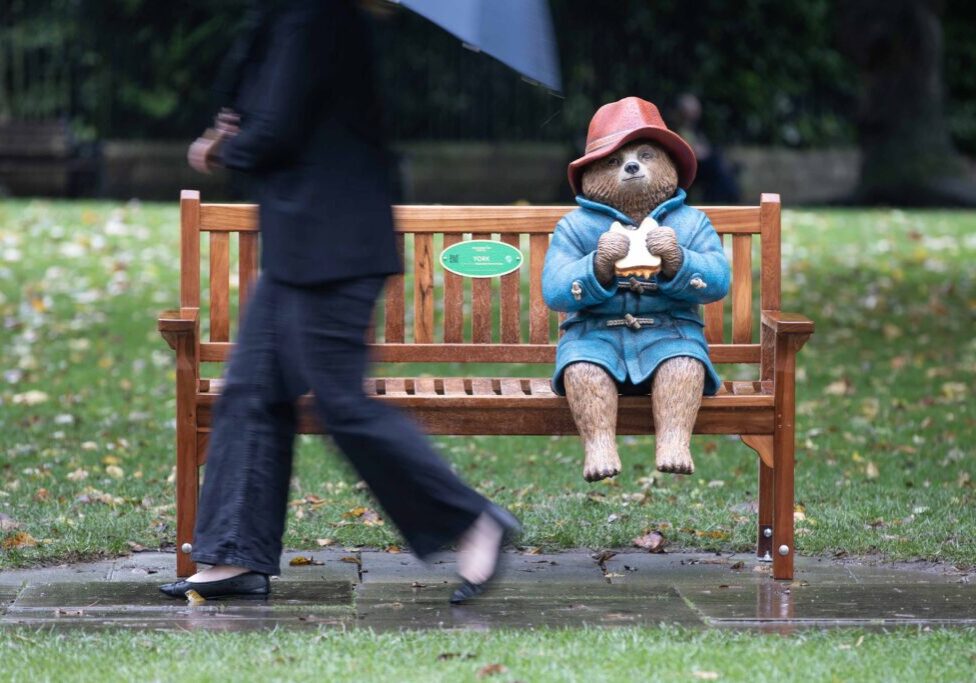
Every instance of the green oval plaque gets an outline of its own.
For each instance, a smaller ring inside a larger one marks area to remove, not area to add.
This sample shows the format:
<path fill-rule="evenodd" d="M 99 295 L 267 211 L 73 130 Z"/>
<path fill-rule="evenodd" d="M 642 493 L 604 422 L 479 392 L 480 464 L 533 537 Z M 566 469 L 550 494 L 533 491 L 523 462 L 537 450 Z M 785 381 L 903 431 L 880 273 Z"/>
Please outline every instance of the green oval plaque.
<path fill-rule="evenodd" d="M 519 249 L 506 243 L 487 240 L 469 240 L 451 246 L 441 252 L 440 259 L 441 264 L 446 270 L 464 277 L 478 278 L 495 277 L 513 272 L 521 266 L 523 257 Z"/>

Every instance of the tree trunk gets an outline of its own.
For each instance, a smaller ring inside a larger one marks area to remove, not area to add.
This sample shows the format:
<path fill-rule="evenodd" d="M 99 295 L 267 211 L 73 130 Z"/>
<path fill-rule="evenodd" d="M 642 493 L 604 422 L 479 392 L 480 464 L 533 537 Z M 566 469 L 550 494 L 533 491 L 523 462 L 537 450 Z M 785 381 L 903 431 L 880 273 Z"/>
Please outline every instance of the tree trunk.
<path fill-rule="evenodd" d="M 906 206 L 976 206 L 976 182 L 951 142 L 945 119 L 942 65 L 943 51 L 941 16 L 943 3 L 939 0 L 839 0 L 837 4 L 841 44 L 860 71 L 862 86 L 858 126 L 863 157 L 860 182 L 854 199 L 860 203 L 881 203 Z"/>

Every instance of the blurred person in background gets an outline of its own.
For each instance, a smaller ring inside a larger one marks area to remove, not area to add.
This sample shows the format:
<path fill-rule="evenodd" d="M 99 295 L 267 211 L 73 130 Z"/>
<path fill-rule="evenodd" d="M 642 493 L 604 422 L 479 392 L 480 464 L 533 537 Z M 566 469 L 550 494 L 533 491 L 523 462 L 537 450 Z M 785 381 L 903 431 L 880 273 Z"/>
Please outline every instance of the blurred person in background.
<path fill-rule="evenodd" d="M 709 204 L 735 204 L 740 201 L 741 193 L 734 168 L 725 158 L 721 148 L 709 141 L 701 125 L 702 106 L 698 97 L 690 93 L 684 93 L 677 98 L 671 120 L 677 133 L 691 145 L 698 161 L 698 172 L 696 178 L 696 186 L 702 190 L 702 200 Z"/>

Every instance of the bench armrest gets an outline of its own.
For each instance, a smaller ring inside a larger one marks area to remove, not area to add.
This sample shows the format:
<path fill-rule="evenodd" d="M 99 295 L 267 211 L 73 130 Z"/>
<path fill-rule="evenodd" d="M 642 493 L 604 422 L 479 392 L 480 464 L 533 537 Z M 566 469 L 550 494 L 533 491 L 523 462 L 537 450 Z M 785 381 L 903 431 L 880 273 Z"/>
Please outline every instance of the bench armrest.
<path fill-rule="evenodd" d="M 184 308 L 163 311 L 158 318 L 158 329 L 160 333 L 172 349 L 176 349 L 176 337 L 183 335 L 197 335 L 199 327 L 199 308 Z"/>
<path fill-rule="evenodd" d="M 800 314 L 788 313 L 777 311 L 763 310 L 761 316 L 762 325 L 771 329 L 777 335 L 811 335 L 814 331 L 814 322 Z"/>

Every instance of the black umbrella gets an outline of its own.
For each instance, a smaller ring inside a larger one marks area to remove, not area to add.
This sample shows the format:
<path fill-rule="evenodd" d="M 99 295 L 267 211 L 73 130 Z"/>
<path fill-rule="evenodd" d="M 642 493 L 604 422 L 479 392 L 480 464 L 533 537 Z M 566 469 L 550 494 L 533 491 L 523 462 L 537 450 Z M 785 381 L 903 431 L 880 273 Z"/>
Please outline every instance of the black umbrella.
<path fill-rule="evenodd" d="M 485 52 L 520 73 L 526 78 L 557 92 L 561 92 L 561 80 L 553 28 L 547 0 L 391 0 L 426 18 L 456 36 L 469 48 Z"/>

